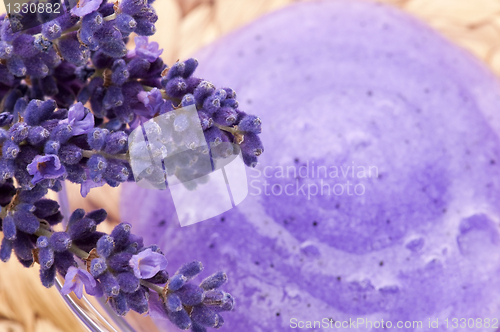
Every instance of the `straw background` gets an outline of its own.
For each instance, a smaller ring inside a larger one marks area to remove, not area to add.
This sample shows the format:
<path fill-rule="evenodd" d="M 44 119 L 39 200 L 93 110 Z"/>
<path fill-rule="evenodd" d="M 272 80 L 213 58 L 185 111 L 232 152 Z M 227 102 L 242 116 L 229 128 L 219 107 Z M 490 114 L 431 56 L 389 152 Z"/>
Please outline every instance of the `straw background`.
<path fill-rule="evenodd" d="M 152 38 L 159 43 L 164 50 L 163 57 L 168 64 L 188 57 L 205 45 L 264 14 L 296 1 L 290 0 L 157 0 L 155 5 L 160 18 L 157 24 L 158 33 Z M 500 75 L 500 0 L 383 0 L 400 7 L 425 21 L 450 39 L 467 49 L 488 64 L 493 71 Z M 77 320 L 69 310 L 55 289 L 45 289 L 38 280 L 38 266 L 26 270 L 13 258 L 7 263 L 0 263 L 0 332 L 36 331 L 41 332 L 71 331 L 77 332 L 84 331 Z M 72 208 L 82 207 L 88 208 L 107 206 L 110 210 L 108 227 L 119 221 L 118 204 L 119 190 L 106 188 L 92 190 L 91 194 L 84 200 L 78 195 L 79 188 L 69 184 L 71 194 Z M 5 11 L 4 6 L 0 4 L 0 12 Z"/>

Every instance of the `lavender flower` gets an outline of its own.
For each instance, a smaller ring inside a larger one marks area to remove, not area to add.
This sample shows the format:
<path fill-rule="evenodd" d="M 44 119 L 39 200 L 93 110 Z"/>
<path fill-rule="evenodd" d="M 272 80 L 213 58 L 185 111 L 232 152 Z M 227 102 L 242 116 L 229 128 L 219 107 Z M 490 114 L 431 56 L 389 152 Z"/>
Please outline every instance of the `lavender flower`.
<path fill-rule="evenodd" d="M 153 0 L 122 0 L 118 5 L 102 0 L 70 0 L 72 7 L 52 20 L 45 16 L 28 14 L 22 18 L 0 16 L 0 124 L 0 203 L 2 210 L 0 229 L 4 234 L 0 250 L 0 260 L 7 261 L 13 252 L 23 266 L 29 267 L 36 261 L 41 265 L 40 280 L 46 288 L 54 285 L 57 272 L 65 277 L 63 295 L 74 291 L 78 297 L 82 297 L 84 288 L 88 295 L 111 297 L 108 302 L 118 315 L 125 315 L 130 309 L 142 314 L 148 311 L 150 293 L 159 293 L 164 303 L 161 314 L 181 328 L 192 327 L 194 331 L 204 331 L 203 324 L 218 327 L 224 322 L 218 315 L 220 310 L 208 311 L 204 306 L 211 307 L 202 300 L 226 280 L 225 274 L 211 279 L 200 287 L 189 283 L 203 268 L 199 261 L 186 264 L 170 278 L 166 269 L 167 259 L 155 244 L 145 248 L 142 238 L 131 233 L 131 224 L 120 223 L 109 236 L 95 229 L 106 217 L 106 211 L 100 210 L 86 214 L 81 208 L 71 214 L 66 230 L 55 232 L 53 227 L 64 219 L 57 202 L 44 198 L 48 191 L 61 191 L 63 179 L 81 185 L 80 193 L 84 198 L 92 188 L 106 185 L 115 187 L 126 181 L 136 181 L 128 157 L 128 142 L 131 131 L 152 118 L 186 106 L 196 107 L 206 137 L 218 143 L 235 141 L 242 132 L 236 128 L 242 117 L 232 89 L 218 89 L 211 83 L 192 76 L 198 64 L 196 58 L 176 63 L 169 69 L 159 56 L 163 53 L 156 42 L 149 42 L 147 37 L 156 31 L 155 24 L 158 18 L 152 6 Z M 188 178 L 197 172 L 195 157 L 179 161 L 179 173 Z M 178 136 L 187 129 L 187 119 L 180 116 L 175 125 Z M 135 49 L 127 52 L 126 41 L 132 31 L 137 35 Z M 159 168 L 151 171 L 150 178 L 165 183 L 164 171 Z M 86 259 L 91 274 L 77 264 Z M 192 312 L 185 311 L 184 306 L 194 306 Z M 247 149 L 254 155 L 256 144 Z M 162 288 L 165 284 L 168 288 L 167 296 Z M 232 127 L 218 128 L 221 123 Z M 221 153 L 213 151 L 213 159 Z"/>
<path fill-rule="evenodd" d="M 154 252 L 150 249 L 147 249 L 133 256 L 132 257 L 129 262 L 130 265 L 133 269 L 134 274 L 137 278 L 144 279 L 148 279 L 154 277 L 160 270 L 164 270 L 167 266 L 167 261 L 165 257 L 161 254 Z"/>
<path fill-rule="evenodd" d="M 59 124 L 69 124 L 72 128 L 72 134 L 75 136 L 89 133 L 94 127 L 94 116 L 87 108 L 86 109 L 80 101 L 71 107 L 68 112 L 68 118 L 60 121 Z"/>
<path fill-rule="evenodd" d="M 134 38 L 136 47 L 128 52 L 127 57 L 130 58 L 137 56 L 140 56 L 152 63 L 152 62 L 156 61 L 159 56 L 163 53 L 163 49 L 159 49 L 159 44 L 155 42 L 148 43 L 148 37 L 140 36 Z"/>
<path fill-rule="evenodd" d="M 165 104 L 165 100 L 163 99 L 161 91 L 157 88 L 154 88 L 150 91 L 140 91 L 137 97 L 144 105 L 149 111 L 146 115 L 152 118 L 156 114 L 160 113 L 160 108 Z"/>
<path fill-rule="evenodd" d="M 33 160 L 27 167 L 28 173 L 33 176 L 33 179 L 31 180 L 32 184 L 36 184 L 45 179 L 56 179 L 60 177 L 65 175 L 66 171 L 65 168 L 61 164 L 59 159 L 57 155 L 37 155 Z"/>
<path fill-rule="evenodd" d="M 83 269 L 70 266 L 65 276 L 65 281 L 61 291 L 62 295 L 67 295 L 73 291 L 79 299 L 82 298 L 83 292 L 83 288 L 85 285 L 85 290 L 87 294 L 98 297 L 102 296 L 102 290 L 100 285 L 94 278 L 90 273 Z"/>

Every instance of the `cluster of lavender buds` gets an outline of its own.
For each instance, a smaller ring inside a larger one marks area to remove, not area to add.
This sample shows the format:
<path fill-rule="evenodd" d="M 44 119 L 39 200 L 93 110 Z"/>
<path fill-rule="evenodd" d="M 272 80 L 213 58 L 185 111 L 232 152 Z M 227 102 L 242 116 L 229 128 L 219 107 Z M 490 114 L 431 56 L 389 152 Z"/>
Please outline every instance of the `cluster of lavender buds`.
<path fill-rule="evenodd" d="M 65 180 L 81 185 L 81 195 L 85 197 L 92 188 L 108 185 L 114 187 L 125 181 L 138 181 L 131 169 L 129 137 L 136 128 L 147 133 L 146 124 L 163 115 L 170 115 L 183 108 L 192 108 L 209 149 L 205 151 L 192 148 L 192 155 L 208 154 L 209 165 L 214 169 L 213 160 L 241 153 L 246 166 L 255 166 L 263 147 L 258 135 L 262 131 L 260 118 L 239 110 L 235 92 L 229 88 L 217 88 L 209 82 L 192 76 L 199 62 L 193 58 L 169 67 L 159 57 L 162 52 L 156 43 L 148 41 L 148 36 L 155 34 L 155 23 L 158 18 L 152 6 L 153 0 L 124 0 L 109 4 L 107 0 L 74 0 L 61 2 L 62 14 L 55 16 L 38 12 L 19 17 L 11 13 L 0 17 L 0 201 L 0 229 L 3 233 L 0 258 L 5 263 L 13 253 L 26 268 L 40 263 L 40 279 L 47 288 L 53 286 L 57 272 L 66 278 L 62 294 L 73 292 L 80 298 L 84 291 L 91 296 L 106 296 L 117 313 L 123 315 L 131 309 L 140 313 L 151 312 L 168 318 L 180 328 L 204 332 L 206 327 L 221 327 L 223 322 L 220 312 L 231 310 L 234 303 L 233 298 L 218 288 L 228 279 L 224 273 L 219 272 L 206 279 L 198 286 L 188 283 L 203 269 L 200 262 L 192 262 L 183 266 L 171 278 L 166 271 L 167 260 L 157 246 L 144 247 L 141 238 L 130 233 L 130 224 L 122 223 L 109 235 L 96 231 L 96 226 L 107 218 L 104 209 L 86 213 L 79 209 L 72 213 L 64 231 L 55 231 L 54 227 L 64 220 L 58 202 L 45 198 L 49 189 L 59 193 Z M 167 159 L 157 169 L 147 169 L 146 176 L 154 176 L 157 183 L 165 183 L 169 173 L 174 173 L 181 179 L 193 179 L 200 175 L 196 169 L 201 164 L 188 155 L 176 159 L 175 165 L 168 165 Z M 185 130 L 184 119 L 179 115 L 171 129 L 170 137 Z M 135 48 L 128 51 L 126 45 L 130 36 L 134 36 Z M 153 137 L 146 141 L 149 152 L 153 151 Z"/>

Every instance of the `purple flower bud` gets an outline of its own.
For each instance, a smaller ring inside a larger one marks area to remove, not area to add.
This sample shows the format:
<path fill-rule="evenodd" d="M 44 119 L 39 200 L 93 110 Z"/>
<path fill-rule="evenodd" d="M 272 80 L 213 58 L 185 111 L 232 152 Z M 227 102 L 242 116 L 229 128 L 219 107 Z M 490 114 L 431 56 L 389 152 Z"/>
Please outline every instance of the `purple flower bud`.
<path fill-rule="evenodd" d="M 245 155 L 258 157 L 259 156 L 264 152 L 264 149 L 260 139 L 259 136 L 251 132 L 246 132 L 244 136 L 244 140 L 243 141 L 240 145 L 243 156 L 245 157 Z"/>
<path fill-rule="evenodd" d="M 172 79 L 167 81 L 166 81 L 162 78 L 162 85 L 164 81 L 167 83 L 164 85 L 167 95 L 174 98 L 182 98 L 185 93 L 186 95 L 188 86 L 187 86 L 186 82 L 183 78 L 179 77 L 176 77 Z"/>
<path fill-rule="evenodd" d="M 121 316 L 125 316 L 128 312 L 130 309 L 127 302 L 127 297 L 126 299 L 125 293 L 121 292 L 116 296 L 114 297 L 109 299 L 109 303 L 116 313 Z"/>
<path fill-rule="evenodd" d="M 20 147 L 12 141 L 7 141 L 3 144 L 2 149 L 2 157 L 13 160 L 14 159 L 16 159 L 20 151 Z"/>
<path fill-rule="evenodd" d="M 98 43 L 100 48 L 100 51 L 112 58 L 121 58 L 127 54 L 127 50 L 125 45 L 123 41 L 123 37 L 120 31 L 114 27 L 114 23 L 110 21 L 104 23 L 102 27 L 94 33 L 94 37 Z"/>
<path fill-rule="evenodd" d="M 68 224 L 68 228 L 69 227 L 78 221 L 82 219 L 85 215 L 85 210 L 84 210 L 80 208 L 73 211 L 69 218 Z"/>
<path fill-rule="evenodd" d="M 147 5 L 146 1 L 142 0 L 124 0 L 120 2 L 120 10 L 124 13 L 131 15 L 133 15 L 137 14 L 146 8 L 147 8 Z"/>
<path fill-rule="evenodd" d="M 103 17 L 100 12 L 94 11 L 84 16 L 81 21 L 81 29 L 84 30 L 88 30 L 93 33 L 94 32 L 98 30 L 102 26 L 103 22 Z"/>
<path fill-rule="evenodd" d="M 93 219 L 97 225 L 104 221 L 107 217 L 107 213 L 106 210 L 102 209 L 98 209 L 87 213 L 88 214 L 84 217 L 88 218 Z"/>
<path fill-rule="evenodd" d="M 91 261 L 90 272 L 94 278 L 97 278 L 104 273 L 107 269 L 107 265 L 105 259 L 101 258 L 95 258 Z"/>
<path fill-rule="evenodd" d="M 215 86 L 211 83 L 207 81 L 201 81 L 197 87 L 195 88 L 194 93 L 193 92 L 197 104 L 203 104 L 206 98 L 212 94 L 215 90 Z"/>
<path fill-rule="evenodd" d="M 216 146 L 221 143 L 222 143 L 223 139 L 222 133 L 220 129 L 214 126 L 211 127 L 204 131 L 204 135 L 207 142 L 207 144 L 208 142 L 212 148 L 212 146 Z"/>
<path fill-rule="evenodd" d="M 50 136 L 50 132 L 44 128 L 40 126 L 34 126 L 36 127 L 31 127 L 29 130 L 28 139 L 27 137 L 28 143 L 29 143 L 34 146 L 38 146 L 43 144 L 49 137 Z"/>
<path fill-rule="evenodd" d="M 191 94 L 188 94 L 184 95 L 181 101 L 182 108 L 183 107 L 185 107 L 196 104 L 195 103 L 195 100 L 193 95 Z"/>
<path fill-rule="evenodd" d="M 192 306 L 195 305 L 199 304 L 203 301 L 204 297 L 204 290 L 197 286 L 192 284 L 185 284 L 185 285 L 175 292 L 179 297 L 184 305 Z"/>
<path fill-rule="evenodd" d="M 42 236 L 37 239 L 36 247 L 37 245 L 38 251 L 38 258 L 40 265 L 42 269 L 48 269 L 52 267 L 54 263 L 54 253 L 53 249 L 49 246 L 49 240 L 46 236 Z"/>
<path fill-rule="evenodd" d="M 243 117 L 243 118 L 238 124 L 238 129 L 245 132 L 250 132 L 256 134 L 260 134 L 261 132 L 261 120 L 259 117 L 252 115 L 247 115 Z M 246 136 L 245 134 L 245 138 L 246 140 Z"/>
<path fill-rule="evenodd" d="M 13 178 L 15 173 L 15 165 L 13 161 L 11 160 L 7 160 L 1 157 L 0 162 L 0 181 L 1 179 L 5 180 L 9 178 Z"/>
<path fill-rule="evenodd" d="M 108 266 L 114 271 L 118 273 L 123 272 L 127 272 L 132 271 L 132 269 L 130 265 L 130 260 L 133 256 L 132 254 L 125 252 L 120 252 L 109 257 L 107 263 L 108 261 Z M 116 241 L 115 243 L 115 251 L 116 249 Z"/>
<path fill-rule="evenodd" d="M 128 136 L 125 132 L 121 131 L 117 131 L 107 136 L 106 145 L 104 151 L 105 152 L 109 154 L 114 154 L 123 153 L 127 151 L 128 147 Z"/>
<path fill-rule="evenodd" d="M 233 99 L 226 99 L 222 101 L 221 104 L 222 107 L 230 107 L 236 109 L 239 107 L 239 104 L 237 100 Z"/>
<path fill-rule="evenodd" d="M 193 278 L 199 274 L 203 269 L 203 266 L 201 262 L 197 261 L 194 261 L 187 263 L 180 267 L 176 273 L 177 274 L 181 274 L 183 275 L 189 280 Z"/>
<path fill-rule="evenodd" d="M 222 107 L 218 110 L 217 110 L 213 116 L 214 121 L 219 124 L 226 126 L 230 126 L 234 124 L 236 120 L 238 115 L 236 111 L 233 108 L 229 107 Z"/>
<path fill-rule="evenodd" d="M 25 140 L 28 136 L 30 127 L 25 123 L 23 122 L 19 122 L 15 124 L 9 129 L 9 134 L 11 139 L 14 143 L 18 144 Z"/>
<path fill-rule="evenodd" d="M 119 13 L 121 14 L 118 14 L 115 20 L 116 27 L 123 33 L 126 34 L 134 32 L 137 26 L 137 23 L 133 17 L 129 15 L 124 13 Z"/>
<path fill-rule="evenodd" d="M 186 311 L 183 308 L 182 310 L 173 312 L 168 312 L 168 316 L 169 320 L 179 328 L 182 330 L 186 330 L 190 328 L 192 325 L 191 319 L 190 318 Z"/>
<path fill-rule="evenodd" d="M 60 142 L 58 143 L 63 144 L 67 142 L 73 135 L 73 129 L 71 125 L 67 123 L 63 122 L 59 124 L 52 130 L 50 138 L 55 141 Z"/>
<path fill-rule="evenodd" d="M 116 279 L 111 272 L 107 271 L 106 271 L 98 278 L 101 284 L 103 292 L 106 297 L 115 297 L 119 295 L 120 293 L 120 287 Z"/>
<path fill-rule="evenodd" d="M 13 46 L 10 44 L 4 41 L 0 41 L 0 59 L 7 59 L 11 57 L 13 53 Z"/>
<path fill-rule="evenodd" d="M 47 248 L 49 245 L 49 239 L 45 236 L 39 236 L 36 242 L 36 247 L 40 249 L 41 248 Z"/>
<path fill-rule="evenodd" d="M 226 311 L 231 311 L 234 307 L 234 299 L 230 294 L 225 292 L 221 290 L 215 289 L 217 290 L 211 290 L 204 293 L 204 297 L 203 304 L 209 307 L 213 310 L 217 312 Z"/>
<path fill-rule="evenodd" d="M 32 244 L 28 234 L 19 231 L 15 240 L 13 240 L 13 248 L 15 253 L 17 257 L 24 266 L 29 266 L 28 262 L 33 260 L 33 256 L 32 251 L 34 248 L 33 244 Z"/>
<path fill-rule="evenodd" d="M 113 85 L 107 88 L 107 90 L 103 100 L 103 105 L 105 110 L 109 110 L 109 109 L 123 105 L 124 99 L 124 98 L 121 87 L 119 86 Z"/>
<path fill-rule="evenodd" d="M 192 324 L 191 331 L 194 332 L 207 332 L 207 329 L 203 326 L 199 324 L 195 321 L 193 319 Z"/>
<path fill-rule="evenodd" d="M 5 238 L 9 240 L 14 240 L 16 237 L 16 226 L 13 217 L 10 215 L 6 215 L 8 216 L 5 216 L 2 222 L 2 228 L 4 235 Z"/>
<path fill-rule="evenodd" d="M 83 218 L 70 225 L 69 224 L 68 233 L 69 235 L 72 240 L 84 239 L 96 231 L 96 224 L 94 220 L 89 218 Z"/>
<path fill-rule="evenodd" d="M 216 272 L 216 273 L 208 277 L 201 282 L 200 287 L 207 291 L 221 287 L 224 283 L 226 283 L 228 279 L 226 273 L 222 272 Z"/>
<path fill-rule="evenodd" d="M 76 31 L 65 34 L 57 40 L 59 50 L 63 58 L 67 61 L 77 66 L 81 66 L 85 65 L 88 60 L 90 55 L 90 51 L 87 47 L 82 45 L 78 39 Z"/>
<path fill-rule="evenodd" d="M 82 153 L 82 149 L 77 146 L 73 144 L 66 144 L 61 146 L 58 153 L 60 159 L 63 163 L 71 165 L 79 163 L 80 161 L 83 157 Z"/>
<path fill-rule="evenodd" d="M 212 115 L 217 112 L 220 108 L 221 104 L 220 103 L 220 99 L 218 98 L 214 95 L 213 95 L 206 98 L 203 103 L 203 109 L 207 114 Z"/>
<path fill-rule="evenodd" d="M 52 140 L 50 140 L 46 142 L 44 146 L 44 153 L 47 155 L 57 155 L 59 151 L 60 147 L 60 143 L 58 141 Z"/>
<path fill-rule="evenodd" d="M 35 233 L 38 229 L 40 224 L 38 220 L 31 212 L 25 211 L 17 211 L 13 214 L 13 218 L 16 226 L 20 231 L 30 234 L 31 234 Z"/>
<path fill-rule="evenodd" d="M 181 74 L 184 78 L 188 78 L 189 77 L 193 74 L 196 69 L 198 65 L 198 60 L 194 58 L 191 58 L 184 61 L 184 70 L 182 74 Z"/>
<path fill-rule="evenodd" d="M 218 325 L 219 323 L 219 315 L 215 312 L 206 306 L 202 304 L 201 305 L 197 305 L 193 307 L 193 309 L 191 313 L 191 319 L 204 326 L 210 327 L 214 327 Z"/>
<path fill-rule="evenodd" d="M 183 62 L 176 62 L 168 71 L 166 78 L 168 80 L 174 79 L 176 77 L 182 77 L 185 70 L 185 63 Z"/>
<path fill-rule="evenodd" d="M 127 65 L 123 59 L 119 59 L 114 62 L 112 68 L 113 73 L 112 74 L 112 82 L 117 85 L 122 85 L 129 79 L 130 75 L 130 73 Z"/>
<path fill-rule="evenodd" d="M 25 58 L 29 58 L 34 56 L 37 55 L 38 51 L 37 50 L 34 46 L 34 38 L 32 35 L 23 33 L 12 42 L 12 45 L 14 49 L 14 54 L 20 55 L 21 57 Z"/>
<path fill-rule="evenodd" d="M 93 128 L 88 134 L 88 136 L 87 141 L 90 147 L 95 150 L 102 150 L 105 145 L 106 139 L 109 133 L 110 132 L 106 129 L 98 128 Z"/>
<path fill-rule="evenodd" d="M 116 277 L 117 281 L 120 286 L 120 290 L 126 293 L 133 293 L 137 291 L 139 289 L 140 285 L 140 279 L 135 276 L 134 273 L 130 272 L 123 272 L 116 275 Z"/>
<path fill-rule="evenodd" d="M 68 233 L 64 232 L 56 232 L 54 233 L 53 233 L 49 240 L 50 247 L 56 252 L 62 252 L 67 250 L 71 247 L 72 241 Z"/>
<path fill-rule="evenodd" d="M 28 165 L 27 169 L 30 175 L 33 175 L 32 183 L 35 184 L 45 179 L 55 179 L 62 176 L 66 173 L 65 168 L 61 164 L 58 157 L 55 155 L 47 155 L 41 156 L 39 155 L 33 159 L 33 162 Z"/>
<path fill-rule="evenodd" d="M 108 160 L 108 164 L 104 174 L 103 173 L 103 177 L 108 183 L 108 184 L 124 182 L 128 180 L 130 173 L 131 173 L 124 163 L 118 160 Z"/>
<path fill-rule="evenodd" d="M 98 255 L 105 258 L 109 257 L 113 251 L 114 247 L 114 243 L 113 238 L 108 235 L 103 235 L 97 242 L 96 247 Z"/>
<path fill-rule="evenodd" d="M 174 291 L 174 292 L 178 290 L 182 287 L 184 286 L 187 281 L 187 278 L 184 276 L 180 274 L 176 274 L 171 278 L 169 279 L 168 284 L 168 288 L 170 291 Z"/>
<path fill-rule="evenodd" d="M 77 297 L 77 298 L 81 299 L 83 294 L 83 286 L 85 286 L 85 290 L 87 294 L 98 297 L 103 295 L 99 285 L 89 272 L 83 269 L 70 266 L 65 276 L 65 281 L 63 286 L 61 290 L 61 294 L 67 295 L 73 291 Z"/>
<path fill-rule="evenodd" d="M 147 295 L 148 294 L 144 289 L 143 287 L 140 287 L 136 292 L 132 293 L 126 293 L 124 294 L 127 300 L 127 303 L 130 309 L 135 311 L 141 314 L 147 313 L 149 309 L 149 305 Z"/>
<path fill-rule="evenodd" d="M 155 34 L 156 30 L 155 23 L 158 19 L 158 17 L 152 7 L 151 7 L 146 10 L 141 12 L 141 13 L 134 15 L 134 19 L 136 20 L 137 26 L 135 30 L 135 33 L 141 36 L 151 36 Z"/>
<path fill-rule="evenodd" d="M 212 126 L 214 122 L 212 118 L 204 112 L 202 111 L 198 111 L 198 113 L 200 121 L 201 126 L 204 131 L 208 129 Z"/>
<path fill-rule="evenodd" d="M 42 34 L 46 39 L 51 41 L 56 39 L 60 37 L 62 33 L 62 31 L 61 27 L 58 23 L 57 21 L 50 21 L 42 25 Z"/>
<path fill-rule="evenodd" d="M 9 70 L 13 75 L 18 77 L 22 77 L 26 75 L 27 71 L 26 67 L 22 59 L 18 56 L 15 55 L 13 56 L 7 60 L 6 65 Z"/>
<path fill-rule="evenodd" d="M 131 78 L 143 78 L 147 73 L 151 66 L 151 64 L 147 59 L 139 57 L 134 57 L 127 65 L 127 69 Z"/>
<path fill-rule="evenodd" d="M 8 240 L 5 236 L 2 240 L 0 248 L 0 260 L 4 261 L 2 262 L 6 262 L 10 259 L 11 253 L 13 249 L 13 240 Z"/>
<path fill-rule="evenodd" d="M 165 304 L 167 310 L 173 312 L 179 311 L 183 309 L 182 303 L 179 297 L 174 293 L 169 293 L 168 295 L 167 293 L 167 298 Z"/>
<path fill-rule="evenodd" d="M 44 287 L 49 288 L 53 286 L 55 282 L 56 273 L 56 269 L 53 265 L 49 268 L 45 269 L 40 269 L 40 279 Z"/>
<path fill-rule="evenodd" d="M 137 254 L 132 256 L 129 262 L 130 265 L 133 269 L 135 277 L 142 279 L 148 279 L 154 277 L 160 270 L 164 270 L 167 266 L 167 260 L 164 255 L 151 251 L 151 249 L 147 249 Z"/>

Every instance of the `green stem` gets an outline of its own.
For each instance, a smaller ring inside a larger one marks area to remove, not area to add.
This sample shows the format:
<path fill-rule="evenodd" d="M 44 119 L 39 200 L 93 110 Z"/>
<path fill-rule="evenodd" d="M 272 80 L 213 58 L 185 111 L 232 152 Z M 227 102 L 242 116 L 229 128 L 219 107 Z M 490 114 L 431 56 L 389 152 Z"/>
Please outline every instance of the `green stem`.
<path fill-rule="evenodd" d="M 116 159 L 128 161 L 129 159 L 129 155 L 127 154 L 121 154 L 113 155 L 105 153 L 100 151 L 90 150 L 83 150 L 82 152 L 82 156 L 85 158 L 89 158 L 96 154 L 99 154 L 106 158 L 112 159 Z"/>
<path fill-rule="evenodd" d="M 141 278 L 140 283 L 143 285 L 155 291 L 159 294 L 161 298 L 163 298 L 165 294 L 165 291 L 163 287 L 157 285 L 142 279 Z"/>

